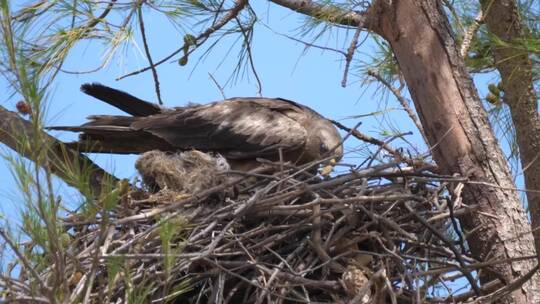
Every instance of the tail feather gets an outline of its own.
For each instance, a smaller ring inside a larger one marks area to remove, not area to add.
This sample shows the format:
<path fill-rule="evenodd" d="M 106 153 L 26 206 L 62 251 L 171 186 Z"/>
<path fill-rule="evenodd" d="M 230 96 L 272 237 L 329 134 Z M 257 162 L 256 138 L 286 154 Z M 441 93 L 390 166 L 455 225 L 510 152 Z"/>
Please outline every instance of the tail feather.
<path fill-rule="evenodd" d="M 92 121 L 80 126 L 56 126 L 48 127 L 49 130 L 58 130 L 76 132 L 80 132 L 79 139 L 77 142 L 66 143 L 69 147 L 81 152 L 102 153 L 131 154 L 143 153 L 151 150 L 158 149 L 164 151 L 172 151 L 175 149 L 170 144 L 161 138 L 150 133 L 140 130 L 136 130 L 130 127 L 129 122 L 132 122 L 140 118 L 135 117 L 117 116 L 104 116 L 94 116 Z"/>
<path fill-rule="evenodd" d="M 161 113 L 164 109 L 156 104 L 142 100 L 125 92 L 96 83 L 89 83 L 81 85 L 81 91 L 86 94 L 105 102 L 125 112 L 134 116 L 147 116 Z"/>
<path fill-rule="evenodd" d="M 47 129 L 52 130 L 56 130 L 76 132 L 82 132 L 90 134 L 90 133 L 109 132 L 125 133 L 126 132 L 137 132 L 130 129 L 132 128 L 121 126 L 108 125 L 98 126 L 87 125 L 89 126 L 82 125 L 84 126 L 57 126 L 47 127 Z"/>

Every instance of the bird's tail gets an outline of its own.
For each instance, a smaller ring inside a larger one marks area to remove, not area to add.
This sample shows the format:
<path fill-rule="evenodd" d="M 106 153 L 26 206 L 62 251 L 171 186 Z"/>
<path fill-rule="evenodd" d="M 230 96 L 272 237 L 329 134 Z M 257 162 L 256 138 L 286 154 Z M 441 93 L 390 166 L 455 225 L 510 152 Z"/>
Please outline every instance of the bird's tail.
<path fill-rule="evenodd" d="M 161 113 L 164 109 L 156 104 L 142 100 L 125 92 L 96 83 L 88 83 L 81 86 L 81 91 L 88 95 L 105 102 L 125 112 L 134 116 L 147 116 Z"/>
<path fill-rule="evenodd" d="M 101 153 L 130 154 L 138 154 L 157 149 L 164 151 L 170 151 L 174 149 L 166 141 L 147 132 L 133 129 L 130 125 L 142 117 L 113 116 L 107 115 L 96 115 L 88 117 L 92 121 L 80 126 L 58 126 L 48 127 L 49 130 L 58 130 L 76 132 L 80 132 L 79 141 L 66 143 L 67 146 L 80 152 Z"/>

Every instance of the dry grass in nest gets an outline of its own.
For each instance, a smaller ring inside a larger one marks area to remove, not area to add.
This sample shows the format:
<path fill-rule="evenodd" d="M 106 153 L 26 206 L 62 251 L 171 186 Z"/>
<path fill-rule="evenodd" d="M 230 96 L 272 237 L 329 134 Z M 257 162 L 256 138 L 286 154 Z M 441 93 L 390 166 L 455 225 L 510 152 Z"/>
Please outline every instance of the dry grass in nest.
<path fill-rule="evenodd" d="M 459 203 L 463 179 L 439 176 L 411 167 L 404 167 L 395 162 L 361 168 L 327 179 L 312 175 L 305 169 L 278 164 L 273 168 L 287 168 L 272 174 L 264 174 L 270 163 L 249 173 L 228 175 L 213 171 L 214 180 L 203 180 L 204 187 L 182 184 L 177 189 L 170 186 L 179 182 L 147 176 L 165 190 L 155 193 L 132 189 L 124 194 L 116 206 L 107 212 L 99 211 L 93 219 L 79 215 L 70 217 L 65 224 L 70 241 L 67 251 L 65 269 L 69 301 L 82 300 L 97 303 L 127 303 L 141 298 L 143 302 L 214 303 L 403 303 L 463 301 L 477 297 L 480 291 L 485 298 L 501 285 L 493 284 L 490 290 L 479 290 L 475 272 L 490 265 L 479 263 L 470 255 L 456 217 L 466 215 L 472 211 Z M 157 159 L 139 159 L 138 166 L 146 162 L 145 174 L 160 172 L 161 168 L 181 172 L 162 154 L 157 153 Z M 11 283 L 8 297 L 21 299 L 26 291 Z M 52 267 L 41 271 L 40 276 L 44 282 L 51 282 Z M 20 281 L 29 281 L 28 270 L 22 266 Z M 457 279 L 461 289 L 453 290 L 449 285 Z"/>

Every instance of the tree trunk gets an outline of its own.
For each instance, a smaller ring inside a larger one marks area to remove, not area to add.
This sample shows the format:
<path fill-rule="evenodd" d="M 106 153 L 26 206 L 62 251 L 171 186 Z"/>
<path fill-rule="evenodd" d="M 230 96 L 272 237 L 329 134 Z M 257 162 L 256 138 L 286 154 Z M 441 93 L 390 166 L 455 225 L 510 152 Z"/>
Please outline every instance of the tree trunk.
<path fill-rule="evenodd" d="M 337 8 L 314 4 L 310 1 L 296 0 L 271 0 L 278 4 L 314 17 L 331 14 L 337 17 L 330 21 L 347 25 L 360 25 L 381 35 L 389 42 L 398 61 L 433 152 L 434 159 L 446 174 L 458 173 L 477 183 L 467 184 L 463 193 L 464 203 L 479 208 L 477 212 L 462 218 L 462 226 L 470 233 L 467 240 L 473 254 L 482 261 L 537 255 L 526 214 L 516 191 L 512 190 L 515 186 L 510 175 L 508 165 L 488 122 L 486 113 L 477 94 L 452 35 L 447 19 L 437 1 L 429 0 L 412 0 L 374 1 L 369 11 L 354 17 L 348 12 L 336 13 Z M 498 279 L 507 284 L 523 276 L 534 268 L 534 260 L 525 260 L 494 265 L 491 270 L 481 274 L 482 284 Z M 540 289 L 536 275 L 506 298 L 497 299 L 506 303 L 540 303 Z M 478 183 L 490 183 L 495 186 L 487 186 Z"/>
<path fill-rule="evenodd" d="M 526 189 L 540 191 L 540 119 L 538 114 L 537 99 L 533 85 L 532 64 L 526 51 L 518 50 L 512 47 L 511 43 L 519 43 L 517 40 L 526 38 L 515 0 L 485 0 L 481 2 L 488 29 L 501 40 L 510 44 L 510 46 L 497 46 L 493 51 L 496 66 L 501 76 L 504 92 L 504 101 L 510 108 L 513 123 L 515 127 L 521 162 L 524 173 Z M 535 228 L 540 227 L 540 192 L 527 192 L 527 198 L 533 226 Z M 540 229 L 533 232 L 536 244 L 536 251 L 540 253 Z"/>
<path fill-rule="evenodd" d="M 430 0 L 403 0 L 394 2 L 391 6 L 381 5 L 379 13 L 379 32 L 390 44 L 398 61 L 430 144 L 433 148 L 433 155 L 440 168 L 447 174 L 457 173 L 474 181 L 490 183 L 496 187 L 476 184 L 470 184 L 465 187 L 463 195 L 466 204 L 479 206 L 479 211 L 472 216 L 466 216 L 461 219 L 464 229 L 470 232 L 468 243 L 473 254 L 481 261 L 535 255 L 535 251 L 528 221 L 517 192 L 510 190 L 514 186 L 505 158 L 491 129 L 484 109 L 464 65 L 446 19 L 440 7 Z M 525 261 L 495 265 L 492 270 L 481 275 L 481 281 L 485 283 L 498 278 L 506 285 L 533 268 L 533 261 Z M 539 303 L 538 285 L 536 276 L 524 288 L 516 290 L 505 302 L 525 303 Z"/>

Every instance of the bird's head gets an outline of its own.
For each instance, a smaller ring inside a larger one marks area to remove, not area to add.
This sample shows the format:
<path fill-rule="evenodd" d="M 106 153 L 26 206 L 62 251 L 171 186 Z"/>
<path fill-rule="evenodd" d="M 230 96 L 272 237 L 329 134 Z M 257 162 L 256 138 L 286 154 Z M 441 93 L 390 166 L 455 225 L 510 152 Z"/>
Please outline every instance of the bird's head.
<path fill-rule="evenodd" d="M 330 158 L 331 159 L 322 164 L 325 165 L 333 165 L 342 158 L 343 154 L 342 138 L 336 128 L 328 120 L 321 120 L 313 129 L 308 131 L 309 135 L 307 139 L 307 150 L 311 154 L 310 157 L 314 160 L 318 160 Z"/>

